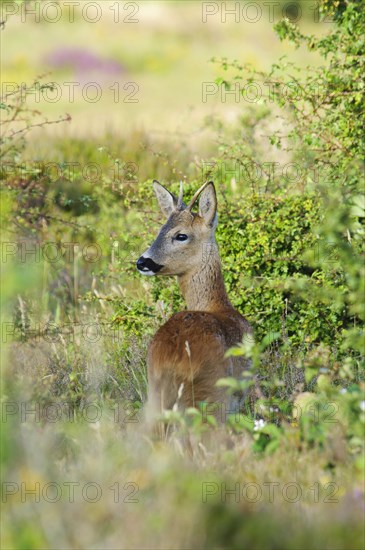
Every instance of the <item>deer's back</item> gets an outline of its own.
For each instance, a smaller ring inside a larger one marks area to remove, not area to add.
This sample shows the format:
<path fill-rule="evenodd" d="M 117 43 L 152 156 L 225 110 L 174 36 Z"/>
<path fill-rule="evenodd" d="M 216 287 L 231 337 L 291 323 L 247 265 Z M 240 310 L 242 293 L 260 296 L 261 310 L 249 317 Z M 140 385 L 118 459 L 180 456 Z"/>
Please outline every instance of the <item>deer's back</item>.
<path fill-rule="evenodd" d="M 160 386 L 165 388 L 165 393 L 175 397 L 180 384 L 185 384 L 185 388 L 194 383 L 195 400 L 213 400 L 217 397 L 216 380 L 222 377 L 238 373 L 229 372 L 229 366 L 233 362 L 224 358 L 225 351 L 241 341 L 244 333 L 251 333 L 251 326 L 236 310 L 232 308 L 218 312 L 190 311 L 180 312 L 172 316 L 157 332 L 151 342 L 148 355 L 149 378 L 156 388 Z M 189 397 L 185 399 L 187 405 L 192 405 L 190 388 L 188 389 Z M 243 361 L 238 357 L 238 371 L 244 368 Z M 167 404 L 172 406 L 174 401 Z M 166 387 L 167 381 L 170 387 Z"/>

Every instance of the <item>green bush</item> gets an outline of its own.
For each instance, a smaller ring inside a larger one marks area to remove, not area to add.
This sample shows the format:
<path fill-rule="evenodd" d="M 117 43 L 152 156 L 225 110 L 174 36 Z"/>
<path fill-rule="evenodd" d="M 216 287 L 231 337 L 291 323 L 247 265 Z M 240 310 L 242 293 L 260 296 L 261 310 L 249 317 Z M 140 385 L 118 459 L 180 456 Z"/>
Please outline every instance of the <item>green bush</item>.
<path fill-rule="evenodd" d="M 253 324 L 256 336 L 260 341 L 265 334 L 278 332 L 294 346 L 306 343 L 318 343 L 322 341 L 334 347 L 340 343 L 342 331 L 352 326 L 354 317 L 341 302 L 331 299 L 336 292 L 342 293 L 347 289 L 344 277 L 333 265 L 331 253 L 314 232 L 321 220 L 319 194 L 309 193 L 305 195 L 290 195 L 286 197 L 274 195 L 247 195 L 234 204 L 232 200 L 225 206 L 220 195 L 223 207 L 219 212 L 219 222 L 217 236 L 222 258 L 224 278 L 231 301 Z M 163 278 L 156 277 L 144 284 L 151 285 L 153 301 L 162 300 L 170 313 L 185 307 L 176 282 Z M 163 221 L 159 218 L 156 222 L 151 220 L 147 222 L 150 237 L 146 236 L 145 247 L 156 236 Z M 132 263 L 129 268 L 131 275 L 138 276 Z M 322 253 L 321 267 L 314 267 Z M 145 189 L 140 188 L 141 207 Z"/>

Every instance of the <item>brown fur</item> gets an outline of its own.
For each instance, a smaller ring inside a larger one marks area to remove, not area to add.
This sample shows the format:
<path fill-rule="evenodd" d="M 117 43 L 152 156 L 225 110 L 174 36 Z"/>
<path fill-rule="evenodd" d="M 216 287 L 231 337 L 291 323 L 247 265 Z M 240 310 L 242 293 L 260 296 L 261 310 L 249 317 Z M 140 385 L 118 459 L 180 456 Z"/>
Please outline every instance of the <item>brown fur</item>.
<path fill-rule="evenodd" d="M 226 389 L 216 387 L 217 379 L 229 376 L 240 378 L 247 364 L 242 357 L 225 358 L 225 353 L 229 348 L 242 341 L 244 334 L 251 334 L 252 330 L 246 319 L 231 305 L 225 290 L 218 249 L 214 236 L 216 224 L 216 202 L 213 184 L 207 184 L 201 192 L 199 207 L 199 215 L 192 214 L 188 206 L 181 210 L 176 210 L 177 199 L 161 186 L 155 188 L 163 212 L 169 217 L 156 240 L 146 252 L 146 257 L 163 266 L 158 274 L 177 275 L 180 287 L 189 309 L 175 314 L 157 331 L 151 342 L 148 354 L 149 415 L 173 408 L 176 402 L 179 409 L 195 406 L 202 402 L 223 404 L 228 409 L 232 409 L 232 398 L 227 397 Z M 175 232 L 188 234 L 190 240 L 185 244 L 174 242 Z M 171 196 L 171 212 L 169 208 L 169 197 L 167 193 Z"/>

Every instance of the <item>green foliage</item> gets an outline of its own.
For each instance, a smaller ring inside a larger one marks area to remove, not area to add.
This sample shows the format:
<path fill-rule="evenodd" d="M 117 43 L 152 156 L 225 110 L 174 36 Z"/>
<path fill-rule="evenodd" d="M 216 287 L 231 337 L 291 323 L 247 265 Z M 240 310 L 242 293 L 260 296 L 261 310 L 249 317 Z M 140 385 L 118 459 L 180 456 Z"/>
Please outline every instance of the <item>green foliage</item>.
<path fill-rule="evenodd" d="M 357 2 L 323 2 L 321 6 L 322 14 L 335 16 L 336 24 L 325 37 L 304 36 L 295 25 L 284 20 L 276 26 L 281 39 L 289 38 L 299 44 L 303 42 L 323 56 L 327 62 L 324 66 L 303 70 L 283 60 L 273 67 L 269 75 L 224 60 L 223 70 L 234 69 L 237 80 L 249 77 L 248 81 L 255 79 L 272 83 L 270 93 L 262 100 L 268 105 L 274 101 L 281 109 L 281 115 L 285 123 L 285 131 L 279 129 L 271 137 L 271 142 L 282 148 L 301 164 L 305 180 L 316 184 L 316 205 L 313 209 L 320 214 L 317 219 L 313 216 L 308 224 L 313 239 L 305 258 L 301 258 L 311 273 L 303 278 L 303 268 L 293 271 L 293 264 L 280 265 L 280 275 L 289 275 L 284 285 L 289 293 L 289 308 L 297 319 L 290 314 L 286 318 L 289 336 L 293 333 L 299 338 L 340 344 L 344 349 L 353 347 L 357 352 L 363 352 L 362 340 L 363 334 L 362 323 L 365 314 L 364 261 L 363 161 L 364 155 L 363 124 L 363 80 L 360 75 L 365 73 L 364 58 L 358 53 L 364 49 L 364 37 L 363 32 L 365 12 Z M 302 229 L 295 226 L 303 212 L 287 210 L 278 229 L 285 243 L 299 239 L 299 249 L 303 254 Z M 278 329 L 278 315 L 280 304 L 267 293 L 265 303 L 273 304 L 276 313 L 273 328 Z M 279 263 L 274 261 L 272 270 L 261 264 L 261 274 L 275 273 Z M 294 305 L 290 304 L 294 287 L 299 301 Z M 270 216 L 267 224 L 275 230 L 275 220 Z M 299 309 L 303 299 L 307 302 L 307 312 Z M 305 194 L 301 196 L 303 210 L 308 203 Z M 304 213 L 304 219 L 299 221 L 300 227 L 309 216 Z M 250 242 L 247 251 L 256 250 Z M 259 229 L 265 237 L 265 228 Z M 315 173 L 315 181 L 309 175 Z M 269 285 L 264 284 L 264 293 Z"/>
<path fill-rule="evenodd" d="M 296 367 L 304 372 L 304 379 L 297 388 L 303 389 L 303 383 L 316 392 L 301 394 L 307 405 L 298 417 L 302 444 L 327 447 L 332 439 L 341 439 L 341 433 L 346 433 L 347 450 L 351 453 L 361 452 L 364 443 L 357 436 L 364 428 L 363 406 L 364 376 L 364 333 L 365 301 L 363 163 L 364 155 L 363 124 L 363 80 L 361 76 L 365 71 L 363 55 L 365 12 L 357 2 L 321 2 L 321 15 L 334 17 L 335 24 L 327 35 L 319 38 L 303 35 L 295 24 L 285 19 L 275 26 L 281 39 L 289 39 L 299 46 L 304 42 L 312 50 L 319 52 L 326 61 L 324 66 L 303 70 L 284 60 L 273 66 L 269 74 L 256 72 L 235 62 L 222 61 L 222 70 L 235 72 L 234 80 L 252 82 L 257 79 L 271 83 L 270 92 L 263 100 L 266 105 L 274 101 L 280 109 L 284 130 L 280 128 L 269 136 L 270 143 L 301 163 L 305 185 L 300 196 L 282 198 L 282 216 L 274 217 L 268 210 L 264 199 L 260 201 L 260 212 L 265 223 L 257 226 L 261 240 L 257 239 L 263 248 L 272 243 L 277 254 L 295 254 L 289 262 L 274 261 L 271 268 L 256 251 L 255 242 L 249 241 L 243 249 L 255 256 L 264 284 L 254 286 L 252 282 L 256 274 L 249 256 L 244 265 L 250 292 L 241 294 L 243 300 L 249 296 L 251 309 L 258 312 L 255 301 L 260 299 L 265 321 L 259 321 L 256 333 L 260 343 L 244 344 L 232 351 L 254 359 L 254 368 L 260 373 L 260 364 L 268 363 L 260 340 L 272 332 L 281 331 L 280 362 L 284 363 L 290 345 L 297 349 Z M 262 453 L 280 448 L 284 433 L 276 426 L 277 422 L 292 422 L 292 409 L 279 399 L 282 392 L 275 379 L 264 383 L 264 395 L 257 402 L 262 424 L 256 430 L 254 448 Z M 233 147 L 225 146 L 229 160 L 238 159 L 240 147 L 236 142 Z M 245 240 L 250 231 L 248 226 L 236 240 Z M 277 411 L 275 420 L 266 416 L 268 411 Z M 301 342 L 310 345 L 302 357 Z M 247 157 L 247 147 L 241 146 L 243 159 Z M 255 431 L 246 421 L 241 428 Z M 230 87 L 232 81 L 225 76 L 225 86 Z M 275 189 L 280 195 L 280 183 L 276 181 Z M 293 209 L 296 200 L 302 209 Z M 262 294 L 255 294 L 257 286 Z M 310 189 L 312 196 L 303 190 Z M 228 286 L 233 280 L 228 277 Z M 290 438 L 289 429 L 285 437 Z"/>
<path fill-rule="evenodd" d="M 333 265 L 331 241 L 328 243 L 314 234 L 321 221 L 320 199 L 318 194 L 308 193 L 306 195 L 272 196 L 248 195 L 239 199 L 236 204 L 226 204 L 220 212 L 217 237 L 222 257 L 225 282 L 232 303 L 254 324 L 256 337 L 260 339 L 269 334 L 278 332 L 294 346 L 304 342 L 311 344 L 323 341 L 335 346 L 340 344 L 344 329 L 348 330 L 354 325 L 354 312 L 340 297 L 347 291 L 346 281 L 342 273 Z M 166 287 L 165 280 L 156 278 L 152 281 L 154 298 L 162 299 L 173 305 L 173 309 L 184 306 L 176 285 Z M 348 254 L 353 254 L 353 247 L 349 247 Z"/>
<path fill-rule="evenodd" d="M 1 147 L 0 159 L 4 162 L 18 159 L 25 146 L 27 136 L 30 130 L 37 127 L 43 128 L 48 125 L 71 121 L 70 115 L 61 116 L 56 120 L 49 120 L 41 116 L 41 114 L 38 110 L 30 108 L 27 102 L 35 91 L 40 93 L 46 90 L 53 91 L 54 87 L 53 83 L 44 83 L 41 76 L 34 80 L 29 86 L 24 83 L 15 85 L 13 91 L 8 91 L 0 96 L 0 110 L 3 111 L 0 123 L 1 133 L 0 143 Z M 4 26 L 7 21 L 3 21 Z"/>
<path fill-rule="evenodd" d="M 307 448 L 317 447 L 324 449 L 331 445 L 333 440 L 339 440 L 342 447 L 351 455 L 361 454 L 364 448 L 363 439 L 365 420 L 364 382 L 354 383 L 353 360 L 346 358 L 342 364 L 337 362 L 331 365 L 331 350 L 324 346 L 318 346 L 305 355 L 302 363 L 296 365 L 304 370 L 306 383 L 314 381 L 311 386 L 313 391 L 296 394 L 281 400 L 273 379 L 261 383 L 261 397 L 255 400 L 254 406 L 243 413 L 230 416 L 229 424 L 235 432 L 247 431 L 252 437 L 253 450 L 258 453 L 270 454 L 284 447 L 293 436 L 298 438 L 297 443 Z M 251 372 L 247 372 L 245 379 L 240 382 L 230 378 L 221 379 L 216 385 L 227 387 L 231 391 L 244 390 L 253 385 L 253 379 L 257 377 L 264 354 L 271 339 L 266 338 L 261 342 L 248 341 L 230 350 L 227 355 L 244 356 L 253 360 Z"/>

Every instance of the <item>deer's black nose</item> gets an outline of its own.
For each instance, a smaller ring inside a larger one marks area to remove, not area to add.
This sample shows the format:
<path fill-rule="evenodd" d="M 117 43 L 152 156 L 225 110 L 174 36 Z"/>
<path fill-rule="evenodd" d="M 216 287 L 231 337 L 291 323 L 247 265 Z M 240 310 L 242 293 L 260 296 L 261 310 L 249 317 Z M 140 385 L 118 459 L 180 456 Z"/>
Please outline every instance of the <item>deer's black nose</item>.
<path fill-rule="evenodd" d="M 136 264 L 138 270 L 143 271 L 148 269 L 146 264 L 146 260 L 142 255 L 138 260 Z"/>
<path fill-rule="evenodd" d="M 142 256 L 138 259 L 138 260 L 136 264 L 137 268 L 140 272 L 145 273 L 149 272 L 156 273 L 161 270 L 163 266 L 156 263 L 150 258 L 146 258 Z"/>

